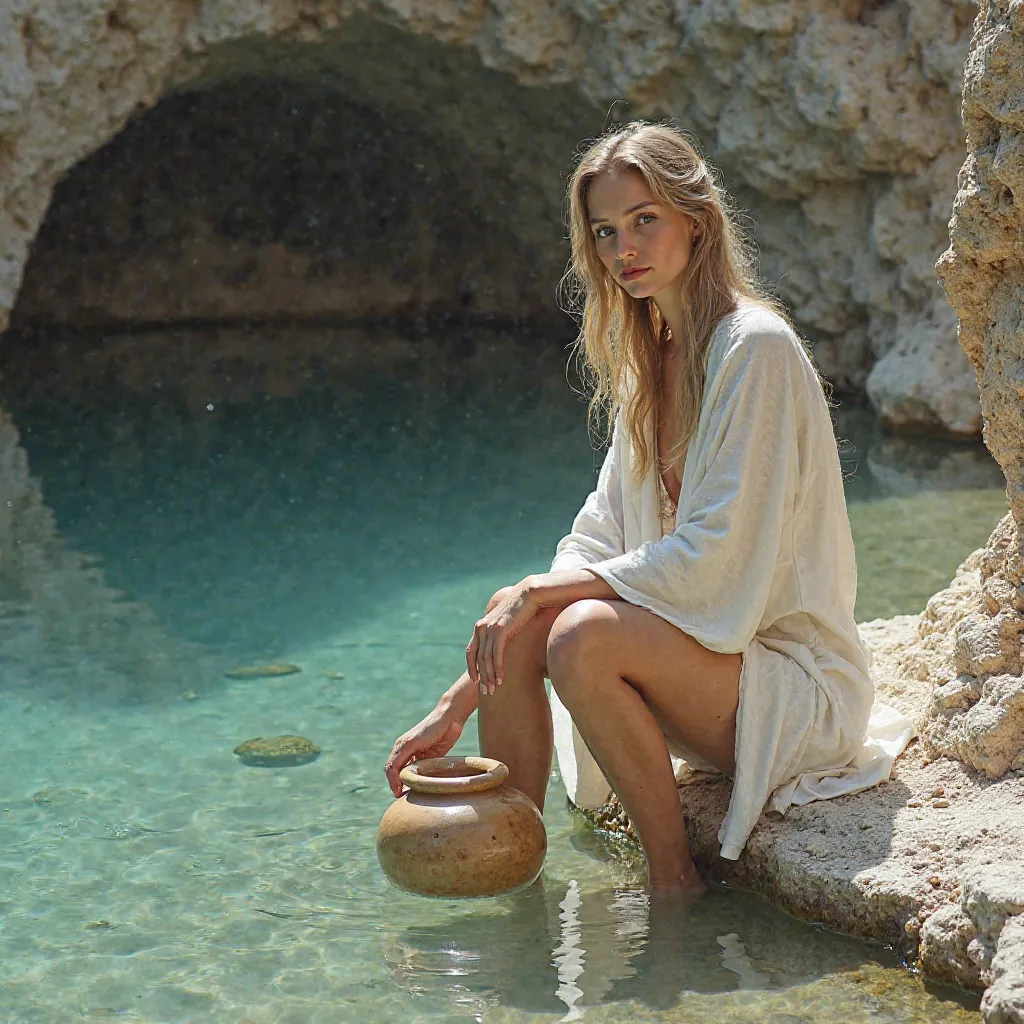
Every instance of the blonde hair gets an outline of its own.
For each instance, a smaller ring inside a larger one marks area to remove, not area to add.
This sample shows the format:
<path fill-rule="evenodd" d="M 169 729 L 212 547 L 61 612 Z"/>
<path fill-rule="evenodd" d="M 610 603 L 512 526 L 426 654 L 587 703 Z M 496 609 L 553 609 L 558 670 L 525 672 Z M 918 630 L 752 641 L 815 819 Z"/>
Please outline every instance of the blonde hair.
<path fill-rule="evenodd" d="M 592 393 L 589 408 L 592 426 L 604 418 L 605 438 L 609 437 L 617 414 L 622 408 L 634 455 L 632 471 L 637 480 L 645 476 L 656 456 L 656 443 L 647 427 L 655 422 L 660 391 L 663 351 L 660 341 L 665 325 L 653 298 L 636 299 L 613 281 L 599 257 L 588 217 L 587 194 L 591 182 L 603 173 L 628 169 L 640 172 L 655 200 L 692 218 L 700 227 L 681 283 L 684 313 L 683 361 L 677 390 L 680 436 L 662 460 L 665 467 L 682 458 L 698 422 L 705 383 L 707 347 L 715 325 L 743 299 L 759 302 L 784 316 L 779 304 L 767 295 L 756 274 L 754 251 L 741 232 L 730 199 L 693 141 L 680 130 L 668 124 L 633 121 L 604 135 L 587 147 L 578 160 L 567 189 L 567 212 L 571 251 L 568 267 L 558 287 L 564 308 L 581 320 L 574 349 Z"/>

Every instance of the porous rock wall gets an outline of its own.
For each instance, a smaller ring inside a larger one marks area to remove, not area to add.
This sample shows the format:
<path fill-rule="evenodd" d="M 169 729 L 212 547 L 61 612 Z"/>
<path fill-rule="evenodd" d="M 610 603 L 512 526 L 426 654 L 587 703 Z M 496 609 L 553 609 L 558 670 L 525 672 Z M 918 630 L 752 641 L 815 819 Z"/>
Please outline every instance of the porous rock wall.
<path fill-rule="evenodd" d="M 984 0 L 965 70 L 964 115 L 969 154 L 961 170 L 950 228 L 950 246 L 937 264 L 950 300 L 960 315 L 960 340 L 975 369 L 980 385 L 985 441 L 1004 472 L 1010 510 L 984 548 L 965 561 L 950 589 L 933 597 L 921 618 L 918 644 L 905 654 L 919 678 L 929 678 L 937 685 L 924 728 L 924 739 L 936 755 L 949 755 L 994 778 L 1024 767 L 1024 673 L 1021 644 L 1024 637 L 1024 370 L 1024 5 L 1018 0 Z"/>
<path fill-rule="evenodd" d="M 956 344 L 956 320 L 935 281 L 933 263 L 944 243 L 948 191 L 962 157 L 959 105 L 960 71 L 976 6 L 968 0 L 641 0 L 423 0 L 114 0 L 78 6 L 67 0 L 14 0 L 0 15 L 0 324 L 16 299 L 25 262 L 56 183 L 72 166 L 115 136 L 131 116 L 214 69 L 224 49 L 253 39 L 316 46 L 344 36 L 354 22 L 367 19 L 474 53 L 483 66 L 508 76 L 510 104 L 518 102 L 526 85 L 576 89 L 601 117 L 611 100 L 626 99 L 616 116 L 674 116 L 697 131 L 743 205 L 755 216 L 763 266 L 813 342 L 820 366 L 841 388 L 866 388 L 884 420 L 896 426 L 925 426 L 957 434 L 976 434 L 980 425 L 975 378 Z M 553 283 L 545 273 L 511 300 L 516 315 L 550 308 Z M 390 65 L 379 61 L 348 69 L 352 89 L 387 77 Z M 563 182 L 546 180 L 547 210 L 557 207 Z M 560 140 L 567 158 L 578 139 Z M 558 226 L 542 225 L 552 240 Z"/>
<path fill-rule="evenodd" d="M 946 292 L 960 319 L 960 341 L 976 371 L 980 387 L 985 441 L 1006 475 L 1009 511 L 984 547 L 966 559 L 949 588 L 933 597 L 919 620 L 914 640 L 899 655 L 896 675 L 931 683 L 931 699 L 921 716 L 922 740 L 930 758 L 959 760 L 984 780 L 1010 779 L 1024 771 L 1024 554 L 1021 547 L 1024 534 L 1024 4 L 1019 0 L 982 0 L 965 69 L 963 113 L 968 145 L 950 224 L 950 245 L 937 264 Z M 968 983 L 988 985 L 981 1007 L 986 1024 L 1020 1024 L 1024 1017 L 1024 858 L 1019 846 L 1004 850 L 1001 862 L 985 861 L 964 880 L 962 899 L 927 918 L 921 932 L 921 960 L 927 970 Z"/>

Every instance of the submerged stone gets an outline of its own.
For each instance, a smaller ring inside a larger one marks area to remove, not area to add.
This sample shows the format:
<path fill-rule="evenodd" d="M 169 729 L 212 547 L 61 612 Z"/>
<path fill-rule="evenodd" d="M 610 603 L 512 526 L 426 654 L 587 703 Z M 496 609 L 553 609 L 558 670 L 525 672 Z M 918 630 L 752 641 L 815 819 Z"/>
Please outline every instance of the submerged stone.
<path fill-rule="evenodd" d="M 287 663 L 270 663 L 236 667 L 228 670 L 224 673 L 226 677 L 236 679 L 267 678 L 285 676 L 298 673 L 302 671 L 300 667 Z"/>
<path fill-rule="evenodd" d="M 296 735 L 283 735 L 277 737 L 267 738 L 259 737 L 245 741 L 235 748 L 234 752 L 244 764 L 256 767 L 283 767 L 296 766 L 312 762 L 319 756 L 320 748 L 310 740 Z"/>
<path fill-rule="evenodd" d="M 85 797 L 89 795 L 86 790 L 76 787 L 67 787 L 56 785 L 47 785 L 32 794 L 32 801 L 38 806 L 65 810 L 73 804 L 77 804 Z"/>

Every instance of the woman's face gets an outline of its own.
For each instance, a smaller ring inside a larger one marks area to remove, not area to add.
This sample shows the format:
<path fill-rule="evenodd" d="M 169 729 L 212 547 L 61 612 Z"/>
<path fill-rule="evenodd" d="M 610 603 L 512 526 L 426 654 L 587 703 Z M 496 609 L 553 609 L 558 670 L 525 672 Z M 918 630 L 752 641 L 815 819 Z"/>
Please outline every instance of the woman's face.
<path fill-rule="evenodd" d="M 677 287 L 690 258 L 693 238 L 701 231 L 693 219 L 672 207 L 660 204 L 653 196 L 640 172 L 632 169 L 605 172 L 591 180 L 587 193 L 587 213 L 599 256 L 613 279 L 634 298 L 652 297 L 670 286 Z"/>

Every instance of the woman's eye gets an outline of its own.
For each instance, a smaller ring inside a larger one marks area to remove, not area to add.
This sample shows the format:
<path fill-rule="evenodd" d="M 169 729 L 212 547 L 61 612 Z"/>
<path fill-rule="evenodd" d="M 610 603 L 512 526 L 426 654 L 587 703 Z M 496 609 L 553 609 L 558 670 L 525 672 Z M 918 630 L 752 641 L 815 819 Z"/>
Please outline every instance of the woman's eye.
<path fill-rule="evenodd" d="M 610 225 L 603 225 L 595 230 L 595 237 L 599 239 L 608 238 L 614 230 Z M 638 215 L 637 220 L 638 225 L 650 223 L 658 218 L 656 214 L 645 212 Z M 644 218 L 648 218 L 646 221 Z"/>

